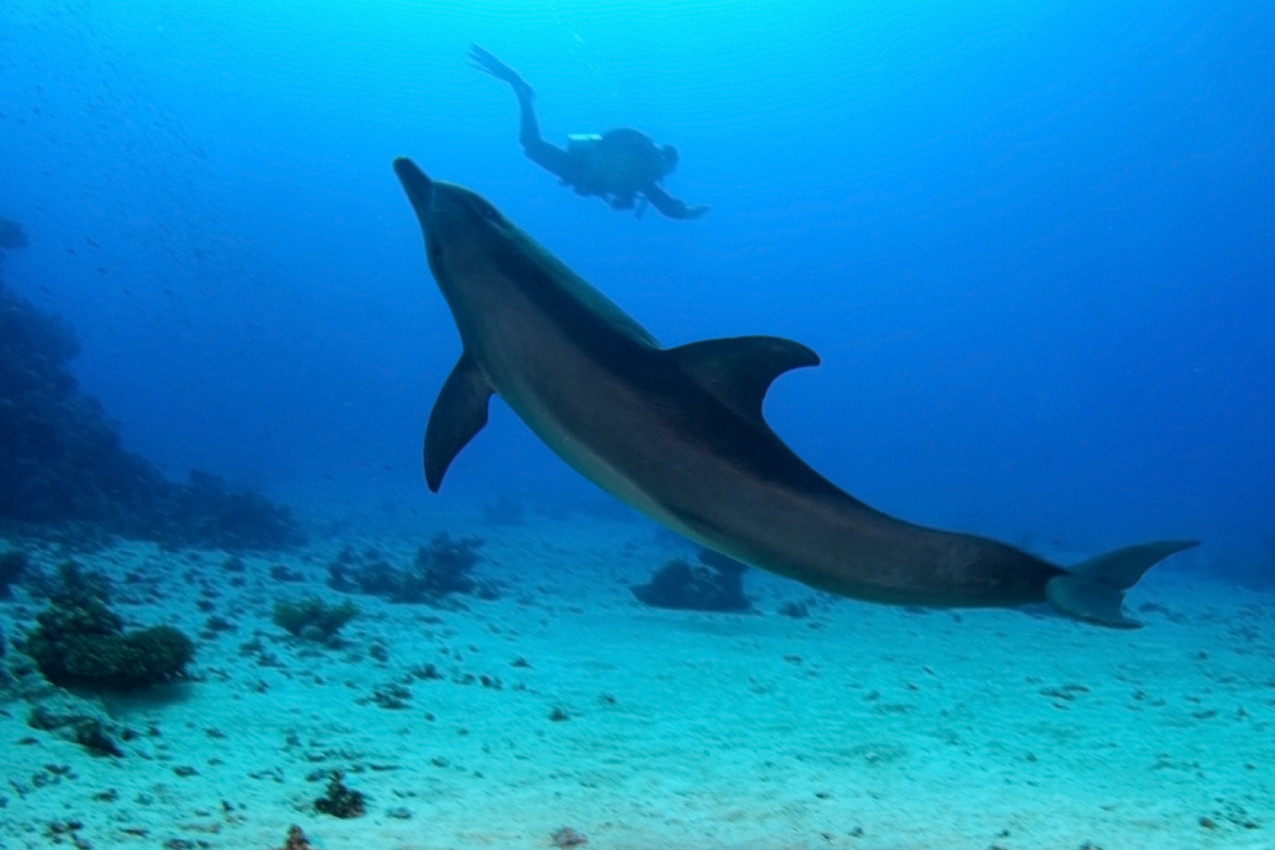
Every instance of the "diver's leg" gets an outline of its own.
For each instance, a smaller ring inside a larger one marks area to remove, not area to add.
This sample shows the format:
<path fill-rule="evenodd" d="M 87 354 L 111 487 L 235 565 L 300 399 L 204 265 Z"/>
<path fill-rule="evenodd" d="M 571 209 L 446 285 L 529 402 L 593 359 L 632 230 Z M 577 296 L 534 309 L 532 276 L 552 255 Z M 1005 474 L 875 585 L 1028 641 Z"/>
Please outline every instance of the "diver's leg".
<path fill-rule="evenodd" d="M 519 102 L 520 112 L 520 141 L 524 148 L 531 148 L 542 141 L 533 103 L 534 91 L 530 85 L 511 68 L 482 47 L 475 44 L 471 45 L 469 57 L 474 67 L 510 85 Z"/>
<path fill-rule="evenodd" d="M 533 94 L 530 89 L 523 91 L 515 90 L 518 98 L 519 108 L 519 140 L 521 145 L 528 150 L 539 145 L 547 144 L 542 137 L 533 101 Z"/>
<path fill-rule="evenodd" d="M 469 57 L 474 67 L 510 85 L 518 99 L 520 112 L 519 141 L 529 159 L 564 180 L 571 181 L 570 159 L 567 151 L 547 142 L 542 138 L 533 102 L 534 90 L 519 74 L 488 51 L 476 44 L 471 46 Z"/>
<path fill-rule="evenodd" d="M 519 141 L 527 157 L 542 167 L 564 180 L 571 181 L 570 166 L 570 157 L 567 151 L 543 140 L 534 107 L 532 90 L 528 87 L 524 90 L 515 89 L 519 101 L 520 117 Z"/>

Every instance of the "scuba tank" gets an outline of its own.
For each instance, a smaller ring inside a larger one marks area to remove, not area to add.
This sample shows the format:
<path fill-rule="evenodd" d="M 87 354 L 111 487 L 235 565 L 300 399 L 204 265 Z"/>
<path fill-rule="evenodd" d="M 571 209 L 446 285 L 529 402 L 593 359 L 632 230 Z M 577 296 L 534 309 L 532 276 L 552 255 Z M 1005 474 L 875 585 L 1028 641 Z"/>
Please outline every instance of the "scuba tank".
<path fill-rule="evenodd" d="M 567 137 L 567 151 L 574 153 L 582 152 L 589 148 L 594 146 L 602 140 L 602 136 L 598 134 L 569 134 Z"/>
<path fill-rule="evenodd" d="M 645 210 L 645 198 L 640 194 L 643 187 L 660 179 L 660 152 L 649 137 L 639 131 L 626 128 L 612 129 L 604 134 L 570 134 L 567 138 L 567 152 L 578 164 L 577 176 L 569 182 L 579 194 L 601 196 L 615 206 L 617 199 L 629 199 L 628 203 L 616 208 L 626 208 L 640 198 L 635 214 L 640 218 Z"/>

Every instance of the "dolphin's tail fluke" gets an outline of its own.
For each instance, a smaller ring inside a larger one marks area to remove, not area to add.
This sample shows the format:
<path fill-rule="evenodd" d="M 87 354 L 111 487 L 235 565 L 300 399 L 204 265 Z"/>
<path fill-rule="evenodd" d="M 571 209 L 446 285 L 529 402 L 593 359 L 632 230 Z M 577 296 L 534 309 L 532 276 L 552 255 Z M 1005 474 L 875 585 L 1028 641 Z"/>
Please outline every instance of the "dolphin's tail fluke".
<path fill-rule="evenodd" d="M 1123 611 L 1124 594 L 1153 566 L 1173 554 L 1200 545 L 1196 540 L 1170 540 L 1134 545 L 1102 554 L 1077 564 L 1065 573 L 1050 580 L 1046 587 L 1047 598 L 1061 612 L 1087 622 L 1115 628 L 1138 628 L 1141 624 L 1127 617 Z"/>

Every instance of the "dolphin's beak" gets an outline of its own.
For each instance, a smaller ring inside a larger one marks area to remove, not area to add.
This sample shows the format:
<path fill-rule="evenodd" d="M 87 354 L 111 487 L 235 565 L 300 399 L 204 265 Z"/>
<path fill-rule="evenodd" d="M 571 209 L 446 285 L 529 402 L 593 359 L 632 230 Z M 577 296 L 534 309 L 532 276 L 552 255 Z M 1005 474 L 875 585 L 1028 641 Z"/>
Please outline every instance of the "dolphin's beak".
<path fill-rule="evenodd" d="M 422 171 L 408 158 L 401 157 L 394 160 L 393 167 L 419 219 L 424 223 L 428 216 L 431 204 L 433 191 L 433 184 L 429 177 Z"/>

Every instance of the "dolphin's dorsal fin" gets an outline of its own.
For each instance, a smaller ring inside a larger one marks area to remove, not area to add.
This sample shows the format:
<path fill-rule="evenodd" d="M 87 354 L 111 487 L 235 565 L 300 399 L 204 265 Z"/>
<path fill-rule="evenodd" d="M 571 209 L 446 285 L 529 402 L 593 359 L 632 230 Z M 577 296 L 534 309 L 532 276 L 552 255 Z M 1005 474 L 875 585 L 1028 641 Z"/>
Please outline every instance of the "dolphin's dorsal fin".
<path fill-rule="evenodd" d="M 433 407 L 426 430 L 423 457 L 427 485 L 432 492 L 438 492 L 443 477 L 450 464 L 467 443 L 484 427 L 488 418 L 488 402 L 494 390 L 474 359 L 466 351 L 461 357 L 445 382 Z"/>
<path fill-rule="evenodd" d="M 780 375 L 794 368 L 818 365 L 820 361 L 816 353 L 799 342 L 765 335 L 705 340 L 669 349 L 667 353 L 676 359 L 685 372 L 694 377 L 719 400 L 738 412 L 755 421 L 762 421 L 762 404 L 772 382 Z"/>

